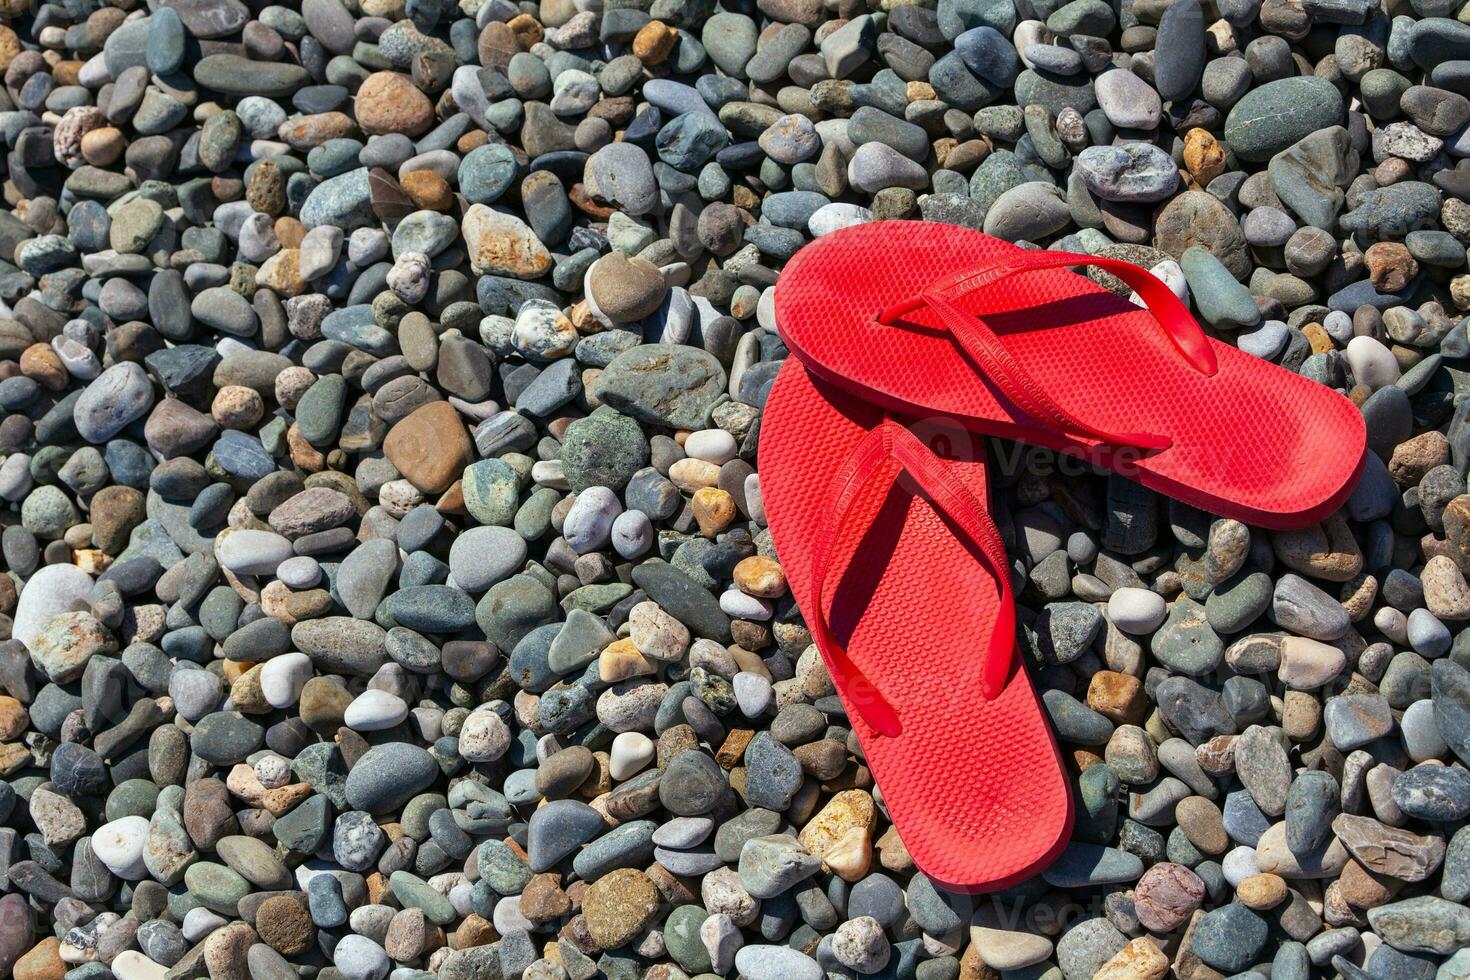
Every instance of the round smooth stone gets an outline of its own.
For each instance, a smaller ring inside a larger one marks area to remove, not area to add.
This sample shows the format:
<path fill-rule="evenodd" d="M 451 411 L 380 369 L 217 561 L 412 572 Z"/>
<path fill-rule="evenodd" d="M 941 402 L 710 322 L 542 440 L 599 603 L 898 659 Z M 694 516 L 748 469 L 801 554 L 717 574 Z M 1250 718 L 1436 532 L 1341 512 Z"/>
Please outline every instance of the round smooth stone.
<path fill-rule="evenodd" d="M 135 815 L 123 817 L 105 824 L 98 828 L 91 837 L 92 852 L 116 877 L 131 881 L 138 881 L 149 877 L 147 868 L 143 861 L 144 849 L 148 837 L 149 823 L 147 818 Z"/>
<path fill-rule="evenodd" d="M 729 461 L 735 457 L 738 448 L 734 435 L 722 429 L 696 430 L 688 436 L 683 447 L 686 456 L 707 461 L 719 465 Z"/>
<path fill-rule="evenodd" d="M 277 578 L 292 589 L 301 590 L 313 588 L 320 582 L 322 575 L 321 565 L 316 559 L 308 556 L 297 556 L 284 561 L 276 570 Z"/>
<path fill-rule="evenodd" d="M 299 700 L 303 687 L 314 675 L 312 662 L 307 655 L 299 652 L 289 652 L 268 660 L 262 667 L 259 680 L 263 697 L 274 707 L 280 709 L 288 708 Z"/>
<path fill-rule="evenodd" d="M 652 522 L 647 514 L 639 510 L 628 510 L 618 516 L 613 522 L 611 529 L 611 544 L 620 556 L 626 559 L 635 559 L 643 555 L 652 546 L 655 533 Z"/>
<path fill-rule="evenodd" d="M 391 728 L 402 722 L 408 715 L 408 705 L 399 697 L 386 691 L 369 689 L 353 700 L 347 707 L 343 715 L 343 722 L 347 727 L 357 731 L 378 731 Z"/>
<path fill-rule="evenodd" d="M 1377 388 L 1392 384 L 1399 379 L 1401 372 L 1399 362 L 1388 348 L 1377 339 L 1367 336 L 1357 336 L 1348 341 L 1345 354 L 1354 379 L 1373 388 Z"/>
<path fill-rule="evenodd" d="M 614 492 L 606 487 L 594 486 L 580 492 L 564 520 L 562 533 L 568 544 L 580 555 L 605 547 L 610 541 L 613 522 L 622 512 L 622 505 Z"/>
<path fill-rule="evenodd" d="M 1127 633 L 1138 635 L 1151 633 L 1163 623 L 1167 615 L 1167 606 L 1163 597 L 1149 590 L 1135 587 L 1125 587 L 1114 591 L 1108 601 L 1108 618 L 1119 629 Z"/>
<path fill-rule="evenodd" d="M 638 732 L 630 731 L 620 733 L 614 738 L 610 752 L 609 765 L 610 774 L 614 779 L 623 780 L 635 775 L 652 761 L 656 752 L 656 745 L 648 736 Z"/>
<path fill-rule="evenodd" d="M 449 567 L 455 586 L 472 594 L 483 592 L 521 569 L 527 556 L 527 545 L 521 535 L 511 528 L 495 526 L 467 528 L 456 537 L 449 552 Z"/>

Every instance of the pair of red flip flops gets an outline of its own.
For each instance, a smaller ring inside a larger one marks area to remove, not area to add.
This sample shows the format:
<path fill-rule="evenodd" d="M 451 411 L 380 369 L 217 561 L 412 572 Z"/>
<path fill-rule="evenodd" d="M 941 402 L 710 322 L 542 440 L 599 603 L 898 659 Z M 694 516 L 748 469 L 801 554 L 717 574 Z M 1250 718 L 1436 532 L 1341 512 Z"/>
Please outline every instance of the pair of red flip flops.
<path fill-rule="evenodd" d="M 1043 709 L 1017 655 L 1011 575 L 1001 537 L 989 515 L 982 434 L 1007 437 L 1079 456 L 1209 512 L 1272 528 L 1302 527 L 1328 515 L 1346 499 L 1362 466 L 1366 435 L 1361 414 L 1345 397 L 1206 335 L 1174 292 L 1146 271 L 1118 260 L 1050 251 L 1027 251 L 969 229 L 923 222 L 876 222 L 832 233 L 803 248 L 787 265 L 776 288 L 774 315 L 792 355 L 781 369 L 763 415 L 759 467 L 768 521 L 792 590 L 841 697 L 894 823 L 918 867 L 943 887 L 971 892 L 1004 888 L 1041 870 L 1066 845 L 1072 825 L 1072 791 Z M 1129 285 L 1146 306 L 1141 308 L 1068 269 L 1100 267 Z"/>

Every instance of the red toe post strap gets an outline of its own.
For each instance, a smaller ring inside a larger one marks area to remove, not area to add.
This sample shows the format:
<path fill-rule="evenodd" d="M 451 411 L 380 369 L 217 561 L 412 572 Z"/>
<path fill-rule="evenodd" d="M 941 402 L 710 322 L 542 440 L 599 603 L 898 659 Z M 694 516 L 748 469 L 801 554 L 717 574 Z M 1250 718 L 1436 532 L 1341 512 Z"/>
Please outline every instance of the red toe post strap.
<path fill-rule="evenodd" d="M 1025 272 L 1062 267 L 1093 266 L 1116 275 L 1137 293 L 1184 359 L 1204 376 L 1213 376 L 1217 370 L 1216 356 L 1203 332 L 1186 307 L 1166 285 L 1143 268 L 1117 259 L 1054 251 L 1028 251 L 1008 255 L 983 266 L 938 279 L 917 296 L 895 304 L 879 315 L 878 322 L 889 326 L 908 313 L 926 304 L 940 316 L 946 327 L 989 378 L 1025 413 L 1060 430 L 1090 437 L 1109 444 L 1147 449 L 1165 449 L 1172 443 L 1168 437 L 1148 433 L 1114 432 L 1089 424 L 1068 412 L 1022 369 L 1000 338 L 983 320 L 985 312 L 1001 312 L 987 307 L 973 313 L 961 307 L 958 300 L 1008 277 Z"/>
<path fill-rule="evenodd" d="M 815 540 L 813 594 L 815 607 L 807 611 L 807 620 L 843 690 L 846 699 L 868 725 L 883 736 L 897 736 L 903 727 L 894 706 L 852 660 L 830 629 L 826 612 L 828 582 L 837 580 L 859 552 L 860 543 L 900 473 L 908 473 L 923 495 L 977 546 L 995 578 L 1000 600 L 998 618 L 983 663 L 980 694 L 989 701 L 1000 693 L 1009 674 L 1015 645 L 1015 617 L 1006 552 L 986 508 L 939 458 L 905 427 L 887 418 L 867 434 L 837 470 L 830 485 Z M 857 535 L 841 533 L 850 525 L 862 530 Z M 846 540 L 851 542 L 840 554 L 835 550 Z"/>

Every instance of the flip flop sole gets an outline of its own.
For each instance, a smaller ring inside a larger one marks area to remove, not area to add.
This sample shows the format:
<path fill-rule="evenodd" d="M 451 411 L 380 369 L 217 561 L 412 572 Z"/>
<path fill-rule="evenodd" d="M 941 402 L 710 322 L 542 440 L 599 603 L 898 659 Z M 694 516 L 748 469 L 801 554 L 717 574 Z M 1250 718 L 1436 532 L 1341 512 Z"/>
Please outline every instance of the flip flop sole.
<path fill-rule="evenodd" d="M 1072 793 L 1044 710 L 1019 659 L 998 696 L 988 702 L 978 694 L 982 652 L 988 650 L 1000 603 L 995 581 L 977 551 L 925 498 L 913 494 L 902 477 L 889 491 L 871 527 L 847 532 L 863 539 L 842 580 L 828 583 L 828 619 L 834 634 L 896 710 L 904 725 L 898 736 L 881 736 L 863 722 L 856 702 L 864 692 L 844 686 L 836 669 L 833 677 L 892 820 L 917 866 L 946 889 L 974 892 L 994 890 L 1026 879 L 1050 862 L 1067 843 L 1072 823 Z M 795 359 L 786 360 L 763 414 L 759 464 L 762 496 L 778 553 L 799 608 L 813 609 L 813 571 L 824 493 L 836 464 L 883 418 L 882 410 L 813 379 Z M 987 501 L 983 441 L 950 424 L 929 433 L 920 425 L 910 427 L 944 458 L 978 500 Z"/>
<path fill-rule="evenodd" d="M 929 222 L 890 221 L 865 224 L 823 236 L 797 253 L 781 274 L 775 296 L 777 326 L 788 345 L 812 373 L 867 400 L 911 416 L 950 416 L 980 431 L 1079 455 L 1206 511 L 1270 528 L 1296 528 L 1323 519 L 1345 501 L 1361 471 L 1366 442 L 1363 418 L 1349 400 L 1318 383 L 1212 339 L 1219 370 L 1207 378 L 1186 363 L 1150 312 L 1067 270 L 1040 270 L 1006 278 L 959 302 L 961 307 L 1010 310 L 984 317 L 1023 370 L 1077 417 L 1109 430 L 1153 432 L 1171 437 L 1172 446 L 1152 453 L 1083 441 L 1035 422 L 984 379 L 932 310 L 923 306 L 904 316 L 907 325 L 880 324 L 879 312 L 918 294 L 931 282 L 1023 250 L 977 231 Z"/>

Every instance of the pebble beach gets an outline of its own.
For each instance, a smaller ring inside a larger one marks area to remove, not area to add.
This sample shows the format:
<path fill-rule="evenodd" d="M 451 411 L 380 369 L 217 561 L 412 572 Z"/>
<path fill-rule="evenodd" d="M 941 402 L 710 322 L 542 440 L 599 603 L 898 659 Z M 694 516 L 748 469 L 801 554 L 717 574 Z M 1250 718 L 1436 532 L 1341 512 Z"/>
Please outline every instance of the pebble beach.
<path fill-rule="evenodd" d="M 823 980 L 1155 980 L 1470 979 L 1470 267 L 1470 9 L 1453 0 L 384 0 L 0 0 L 0 828 L 0 975 L 23 980 Z M 757 461 L 763 406 L 784 357 L 771 295 L 786 260 L 814 237 L 884 218 L 947 222 L 1027 245 L 1123 259 L 1153 270 L 1218 338 L 1345 394 L 1365 417 L 1370 448 L 1359 485 L 1339 512 L 1301 531 L 1269 531 L 1211 515 L 1045 451 L 993 442 L 992 510 L 1013 561 L 1023 658 L 1055 728 L 1072 780 L 1078 818 L 1067 849 L 1038 876 L 989 897 L 946 892 L 913 866 L 789 590 L 765 520 Z"/>

